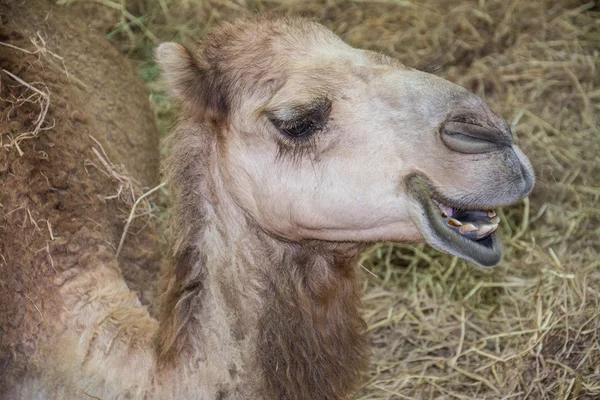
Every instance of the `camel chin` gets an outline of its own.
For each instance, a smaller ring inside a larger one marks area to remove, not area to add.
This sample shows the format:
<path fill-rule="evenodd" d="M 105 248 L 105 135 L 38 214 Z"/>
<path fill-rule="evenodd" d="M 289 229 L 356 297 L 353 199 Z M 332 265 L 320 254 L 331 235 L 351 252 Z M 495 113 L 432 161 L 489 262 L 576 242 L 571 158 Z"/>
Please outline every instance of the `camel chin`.
<path fill-rule="evenodd" d="M 454 255 L 472 262 L 481 267 L 494 267 L 502 260 L 503 252 L 501 241 L 496 232 L 500 222 L 500 218 L 493 209 L 485 204 L 467 204 L 459 200 L 447 198 L 422 174 L 414 173 L 407 179 L 410 192 L 415 202 L 416 225 L 427 243 L 438 250 Z"/>

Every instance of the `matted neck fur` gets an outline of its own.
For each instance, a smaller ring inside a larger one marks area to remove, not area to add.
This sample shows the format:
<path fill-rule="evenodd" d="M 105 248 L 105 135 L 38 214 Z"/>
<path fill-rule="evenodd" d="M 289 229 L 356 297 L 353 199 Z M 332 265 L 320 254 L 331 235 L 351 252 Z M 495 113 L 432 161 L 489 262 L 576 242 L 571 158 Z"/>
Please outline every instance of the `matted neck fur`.
<path fill-rule="evenodd" d="M 355 257 L 364 244 L 378 241 L 419 242 L 425 239 L 432 245 L 485 266 L 500 261 L 500 247 L 492 234 L 498 219 L 490 208 L 515 202 L 532 190 L 533 174 L 527 160 L 514 144 L 509 128 L 480 99 L 459 86 L 432 75 L 408 68 L 390 57 L 350 47 L 324 27 L 302 19 L 261 19 L 222 26 L 194 49 L 167 42 L 155 51 L 171 93 L 182 105 L 182 115 L 170 140 L 171 154 L 165 169 L 174 199 L 173 217 L 173 262 L 156 344 L 159 366 L 172 369 L 195 353 L 205 363 L 217 398 L 309 399 L 343 399 L 355 389 L 367 364 L 362 322 L 358 313 L 359 295 L 355 274 Z"/>

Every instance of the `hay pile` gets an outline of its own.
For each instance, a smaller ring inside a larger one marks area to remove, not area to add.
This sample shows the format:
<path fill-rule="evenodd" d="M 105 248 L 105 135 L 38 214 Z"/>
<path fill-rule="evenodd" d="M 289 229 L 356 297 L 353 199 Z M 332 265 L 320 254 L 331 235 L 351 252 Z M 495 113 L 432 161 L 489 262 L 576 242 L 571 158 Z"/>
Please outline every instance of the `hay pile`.
<path fill-rule="evenodd" d="M 532 159 L 539 182 L 529 199 L 500 213 L 506 250 L 505 262 L 494 270 L 484 271 L 424 246 L 379 245 L 366 255 L 362 264 L 378 276 L 365 275 L 365 313 L 374 354 L 370 375 L 358 399 L 597 399 L 600 395 L 600 201 L 600 10 L 594 2 L 540 0 L 536 1 L 496 0 L 465 1 L 451 0 L 307 1 L 213 0 L 159 1 L 130 0 L 117 12 L 119 21 L 109 35 L 124 52 L 141 61 L 140 72 L 149 89 L 162 131 L 171 117 L 170 105 L 157 81 L 158 70 L 149 57 L 154 41 L 201 37 L 204 28 L 229 18 L 261 11 L 309 15 L 329 27 L 354 46 L 374 49 L 395 56 L 409 65 L 439 66 L 439 74 L 472 90 L 509 121 L 522 149 Z"/>

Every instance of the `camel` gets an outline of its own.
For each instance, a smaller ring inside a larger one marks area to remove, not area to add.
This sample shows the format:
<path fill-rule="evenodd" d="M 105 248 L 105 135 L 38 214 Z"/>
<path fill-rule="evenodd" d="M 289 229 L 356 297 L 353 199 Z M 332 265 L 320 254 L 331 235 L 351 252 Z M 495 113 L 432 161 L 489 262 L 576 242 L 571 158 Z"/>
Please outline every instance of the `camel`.
<path fill-rule="evenodd" d="M 383 241 L 410 243 L 423 242 L 487 268 L 501 261 L 502 251 L 496 232 L 499 220 L 493 208 L 514 203 L 528 194 L 535 183 L 531 164 L 514 142 L 509 126 L 474 94 L 442 78 L 404 66 L 399 61 L 374 52 L 352 48 L 323 26 L 301 18 L 263 17 L 221 25 L 194 47 L 164 42 L 154 52 L 170 93 L 182 110 L 167 143 L 169 154 L 163 168 L 173 204 L 170 213 L 171 237 L 158 318 L 151 317 L 110 260 L 91 258 L 95 265 L 70 270 L 54 279 L 62 304 L 45 323 L 34 354 L 21 362 L 26 373 L 12 376 L 9 398 L 190 399 L 347 399 L 359 386 L 369 358 L 360 311 L 360 291 L 357 257 L 368 244 Z"/>

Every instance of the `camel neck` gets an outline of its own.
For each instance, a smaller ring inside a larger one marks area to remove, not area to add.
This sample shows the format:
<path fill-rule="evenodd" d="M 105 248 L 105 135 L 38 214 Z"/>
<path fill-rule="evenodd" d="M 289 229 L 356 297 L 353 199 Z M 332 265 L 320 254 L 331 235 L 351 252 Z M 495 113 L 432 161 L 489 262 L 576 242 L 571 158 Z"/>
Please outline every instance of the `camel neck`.
<path fill-rule="evenodd" d="M 360 375 L 366 366 L 367 350 L 363 335 L 364 323 L 359 314 L 360 289 L 356 277 L 356 257 L 361 247 L 355 244 L 315 242 L 291 243 L 276 239 L 252 223 L 225 191 L 213 163 L 214 147 L 193 145 L 181 140 L 174 145 L 170 165 L 171 189 L 174 196 L 171 225 L 173 245 L 157 334 L 155 338 L 158 365 L 170 373 L 170 379 L 192 374 L 198 378 L 199 386 L 210 382 L 205 398 L 320 399 L 343 399 L 360 381 Z M 207 160 L 207 165 L 188 166 L 179 160 Z"/>
<path fill-rule="evenodd" d="M 201 372 L 203 382 L 220 382 L 215 387 L 215 397 L 279 399 L 342 399 L 360 380 L 366 361 L 366 348 L 363 336 L 364 326 L 358 311 L 360 292 L 355 275 L 355 259 L 358 249 L 353 245 L 313 243 L 297 244 L 280 242 L 257 228 L 244 224 L 244 229 L 235 228 L 236 236 L 227 236 L 222 221 L 209 220 L 198 236 L 202 238 L 198 243 L 181 254 L 179 262 L 191 263 L 191 275 L 170 284 L 158 338 L 172 336 L 171 349 L 163 348 L 162 357 L 170 358 L 173 365 L 189 365 L 190 357 L 203 362 L 205 366 Z"/>

